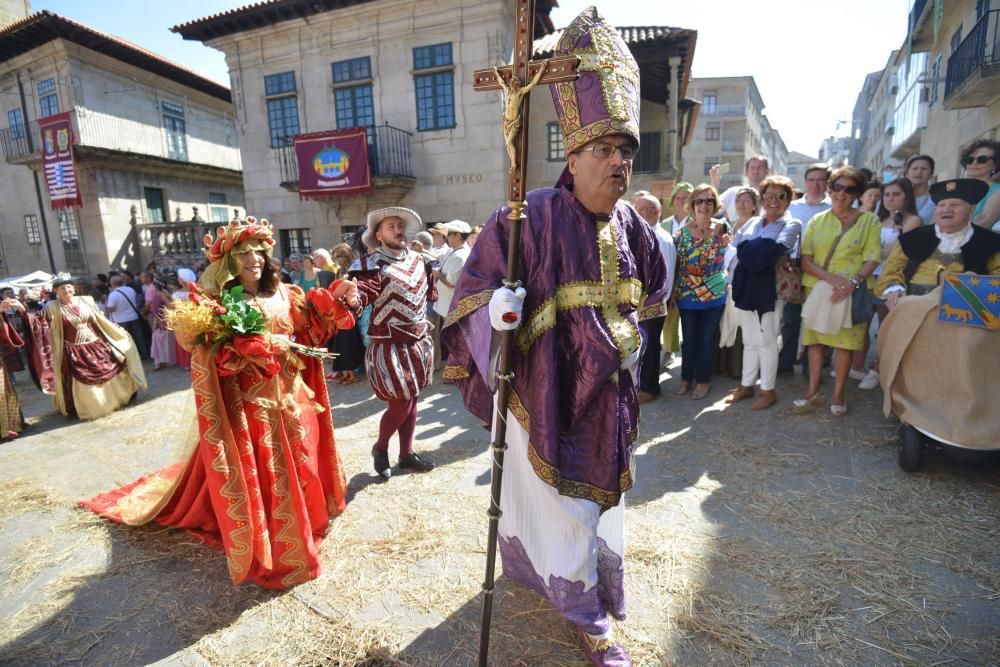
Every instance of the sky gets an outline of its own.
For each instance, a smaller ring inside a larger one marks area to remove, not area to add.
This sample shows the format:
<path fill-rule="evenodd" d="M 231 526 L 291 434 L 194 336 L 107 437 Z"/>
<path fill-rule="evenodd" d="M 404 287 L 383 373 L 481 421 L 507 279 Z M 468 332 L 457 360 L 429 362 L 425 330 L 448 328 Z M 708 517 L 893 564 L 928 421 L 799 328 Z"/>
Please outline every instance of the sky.
<path fill-rule="evenodd" d="M 789 150 L 816 156 L 824 137 L 849 134 L 852 109 L 867 73 L 883 69 L 892 50 L 901 47 L 906 34 L 908 10 L 912 0 L 841 0 L 837 4 L 810 0 L 770 0 L 761 3 L 742 0 L 713 0 L 702 2 L 678 2 L 674 0 L 559 0 L 560 7 L 551 13 L 557 28 L 567 25 L 581 10 L 594 3 L 608 20 L 618 26 L 662 25 L 698 30 L 692 75 L 696 77 L 753 75 L 772 126 L 779 131 Z M 104 32 L 124 38 L 228 87 L 228 74 L 222 53 L 196 42 L 186 41 L 168 30 L 172 26 L 251 3 L 228 0 L 173 0 L 164 4 L 131 0 L 33 0 L 33 11 L 47 9 Z"/>

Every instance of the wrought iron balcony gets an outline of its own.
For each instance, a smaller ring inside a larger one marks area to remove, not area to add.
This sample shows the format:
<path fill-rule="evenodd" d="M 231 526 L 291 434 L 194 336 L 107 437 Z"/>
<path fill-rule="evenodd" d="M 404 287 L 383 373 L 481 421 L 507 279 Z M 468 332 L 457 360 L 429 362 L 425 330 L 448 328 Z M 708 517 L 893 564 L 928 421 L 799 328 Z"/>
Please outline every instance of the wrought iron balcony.
<path fill-rule="evenodd" d="M 1000 94 L 1000 32 L 997 27 L 1000 22 L 1000 10 L 992 10 L 985 13 L 948 60 L 945 90 L 944 105 L 946 109 L 955 109 L 985 106 Z"/>
<path fill-rule="evenodd" d="M 387 177 L 400 177 L 411 179 L 415 178 L 411 149 L 412 133 L 387 124 L 368 127 L 369 155 L 369 162 L 372 178 Z M 280 172 L 281 186 L 291 190 L 297 190 L 299 179 L 298 164 L 294 148 L 289 141 L 289 145 L 276 149 Z"/>
<path fill-rule="evenodd" d="M 5 158 L 9 159 L 21 156 L 28 156 L 40 150 L 41 144 L 41 138 L 37 121 L 32 121 L 26 125 L 20 124 L 0 129 L 0 142 Z M 29 149 L 29 132 L 31 137 L 31 146 Z"/>

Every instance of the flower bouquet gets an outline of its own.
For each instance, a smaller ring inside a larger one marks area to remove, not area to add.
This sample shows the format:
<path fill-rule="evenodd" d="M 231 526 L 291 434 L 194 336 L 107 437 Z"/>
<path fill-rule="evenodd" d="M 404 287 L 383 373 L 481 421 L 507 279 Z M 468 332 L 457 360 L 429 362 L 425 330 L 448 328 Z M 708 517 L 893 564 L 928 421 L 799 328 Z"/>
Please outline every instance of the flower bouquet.
<path fill-rule="evenodd" d="M 189 300 L 179 299 L 174 301 L 166 311 L 167 327 L 183 339 L 208 348 L 222 376 L 248 371 L 269 379 L 279 372 L 281 366 L 274 353 L 290 349 L 300 354 L 318 358 L 332 358 L 334 354 L 324 349 L 295 343 L 282 336 L 272 336 L 267 326 L 267 317 L 244 299 L 244 288 L 238 285 L 221 292 L 217 299 L 202 293 L 192 284 Z"/>

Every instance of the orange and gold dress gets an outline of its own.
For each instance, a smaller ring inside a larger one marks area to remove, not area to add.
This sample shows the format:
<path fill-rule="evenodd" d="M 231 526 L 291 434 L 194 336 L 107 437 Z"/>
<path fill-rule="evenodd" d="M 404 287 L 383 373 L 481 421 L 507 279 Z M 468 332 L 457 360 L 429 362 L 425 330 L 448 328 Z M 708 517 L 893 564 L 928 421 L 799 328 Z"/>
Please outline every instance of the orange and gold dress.
<path fill-rule="evenodd" d="M 330 520 L 346 507 L 346 479 L 335 444 L 333 423 L 321 359 L 299 354 L 280 343 L 290 339 L 309 346 L 321 345 L 336 328 L 335 321 L 343 322 L 344 309 L 330 298 L 306 300 L 300 288 L 281 284 L 274 296 L 255 298 L 252 303 L 268 317 L 275 374 L 269 377 L 251 363 L 238 370 L 203 345 L 193 346 L 191 371 L 198 425 L 198 439 L 187 459 L 119 489 L 98 496 L 81 504 L 108 518 L 131 526 L 154 521 L 164 525 L 186 529 L 206 542 L 224 549 L 234 585 L 248 580 L 266 588 L 286 588 L 317 577 L 320 569 L 318 547 Z"/>

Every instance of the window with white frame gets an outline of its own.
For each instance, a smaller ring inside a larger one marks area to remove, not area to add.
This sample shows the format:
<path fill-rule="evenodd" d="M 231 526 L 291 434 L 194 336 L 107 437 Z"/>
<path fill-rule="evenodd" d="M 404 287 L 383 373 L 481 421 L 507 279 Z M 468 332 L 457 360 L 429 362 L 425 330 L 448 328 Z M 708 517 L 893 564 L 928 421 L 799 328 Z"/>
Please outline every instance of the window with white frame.
<path fill-rule="evenodd" d="M 183 107 L 169 102 L 162 102 L 161 105 L 166 136 L 168 155 L 171 159 L 187 161 L 188 157 L 186 141 L 186 126 Z"/>
<path fill-rule="evenodd" d="M 292 145 L 292 138 L 300 132 L 299 118 L 297 104 L 297 88 L 294 70 L 264 76 L 266 105 L 270 137 L 271 148 L 277 148 Z"/>
<path fill-rule="evenodd" d="M 560 126 L 558 122 L 550 122 L 547 124 L 548 142 L 548 152 L 547 159 L 551 161 L 565 160 L 565 148 L 563 135 Z"/>
<path fill-rule="evenodd" d="M 24 124 L 22 112 L 21 108 L 15 108 L 8 111 L 8 122 L 11 139 L 20 139 L 24 137 Z"/>
<path fill-rule="evenodd" d="M 24 217 L 24 222 L 27 241 L 29 245 L 41 245 L 41 234 L 37 214 L 26 214 Z"/>
<path fill-rule="evenodd" d="M 413 48 L 413 59 L 414 81 L 417 109 L 417 131 L 446 129 L 455 127 L 454 70 L 452 43 L 445 43 Z"/>
<path fill-rule="evenodd" d="M 229 211 L 226 193 L 208 192 L 209 216 L 211 222 L 229 222 Z"/>
<path fill-rule="evenodd" d="M 38 82 L 37 89 L 39 102 L 40 118 L 43 118 L 55 114 L 59 112 L 59 106 L 55 78 L 50 78 Z"/>

